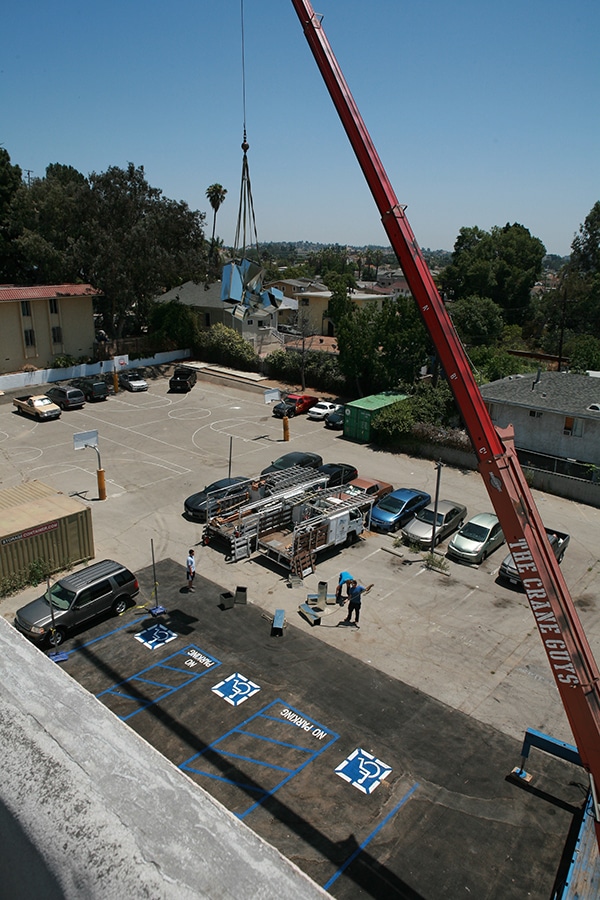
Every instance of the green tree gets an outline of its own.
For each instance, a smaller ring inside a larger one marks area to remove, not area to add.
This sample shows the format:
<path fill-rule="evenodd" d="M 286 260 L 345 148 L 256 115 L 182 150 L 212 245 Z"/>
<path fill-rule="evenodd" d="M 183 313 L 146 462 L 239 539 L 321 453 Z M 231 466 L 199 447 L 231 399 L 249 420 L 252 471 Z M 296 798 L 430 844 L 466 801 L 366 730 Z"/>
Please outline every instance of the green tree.
<path fill-rule="evenodd" d="M 439 280 L 441 288 L 455 301 L 473 295 L 490 298 L 502 309 L 506 324 L 522 324 L 528 319 L 531 289 L 541 274 L 545 248 L 540 240 L 532 236 L 524 226 L 515 223 L 500 227 L 494 226 L 489 233 L 477 228 L 462 228 L 455 244 L 451 264 L 440 273 Z"/>
<path fill-rule="evenodd" d="M 323 276 L 324 280 L 328 273 L 335 273 L 339 275 L 351 274 L 353 271 L 353 266 L 348 258 L 347 247 L 338 245 L 328 245 L 308 255 L 307 263 L 311 274 Z"/>
<path fill-rule="evenodd" d="M 600 371 L 600 339 L 590 334 L 580 334 L 572 337 L 564 343 L 564 354 L 569 360 L 569 370 L 573 372 L 584 373 L 588 371 Z"/>
<path fill-rule="evenodd" d="M 542 349 L 549 353 L 571 356 L 565 349 L 568 344 L 573 349 L 573 338 L 584 335 L 597 336 L 600 332 L 600 202 L 596 202 L 572 242 L 570 258 L 560 271 L 558 287 L 533 301 L 528 334 L 533 335 Z"/>
<path fill-rule="evenodd" d="M 469 356 L 475 378 L 479 384 L 491 382 L 508 376 L 537 370 L 539 363 L 509 354 L 505 349 L 481 346 L 470 349 Z"/>
<path fill-rule="evenodd" d="M 85 270 L 89 281 L 103 292 L 105 300 L 105 324 L 120 338 L 128 322 L 134 329 L 146 324 L 152 300 L 160 293 L 188 280 L 203 281 L 207 271 L 207 256 L 203 230 L 204 214 L 190 209 L 187 204 L 163 198 L 161 190 L 149 186 L 142 168 L 129 163 L 126 169 L 111 166 L 106 172 L 89 176 L 92 203 L 91 216 L 86 228 Z"/>
<path fill-rule="evenodd" d="M 199 339 L 199 330 L 196 316 L 190 308 L 177 300 L 166 303 L 158 302 L 152 305 L 149 315 L 149 327 L 154 343 L 158 345 L 165 350 L 195 347 Z"/>
<path fill-rule="evenodd" d="M 500 341 L 503 333 L 504 323 L 501 309 L 490 298 L 473 295 L 452 303 L 449 309 L 453 323 L 463 343 L 468 346 L 497 345 Z"/>
<path fill-rule="evenodd" d="M 17 280 L 23 284 L 34 284 L 70 282 L 79 282 L 86 279 L 83 269 L 83 258 L 86 242 L 85 234 L 91 212 L 90 189 L 86 178 L 74 168 L 56 163 L 49 165 L 43 178 L 34 178 L 27 185 L 23 184 L 13 200 L 10 212 L 13 248 Z"/>
<path fill-rule="evenodd" d="M 0 271 L 4 280 L 14 280 L 14 247 L 12 241 L 13 234 L 10 225 L 10 218 L 9 213 L 11 204 L 21 185 L 22 172 L 18 165 L 13 165 L 8 151 L 0 146 Z"/>

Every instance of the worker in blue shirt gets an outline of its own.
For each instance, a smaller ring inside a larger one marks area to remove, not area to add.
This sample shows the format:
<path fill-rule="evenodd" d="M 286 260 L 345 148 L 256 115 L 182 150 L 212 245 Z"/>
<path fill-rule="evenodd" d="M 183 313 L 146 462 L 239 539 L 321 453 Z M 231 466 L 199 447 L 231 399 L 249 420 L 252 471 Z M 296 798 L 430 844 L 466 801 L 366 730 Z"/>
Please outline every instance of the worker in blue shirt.
<path fill-rule="evenodd" d="M 360 617 L 361 599 L 363 593 L 365 594 L 369 592 L 373 586 L 373 583 L 366 587 L 357 583 L 358 582 L 354 579 L 348 583 L 348 599 L 349 603 L 348 614 L 343 623 L 350 625 L 353 611 L 355 616 L 354 626 L 359 628 L 358 622 Z"/>

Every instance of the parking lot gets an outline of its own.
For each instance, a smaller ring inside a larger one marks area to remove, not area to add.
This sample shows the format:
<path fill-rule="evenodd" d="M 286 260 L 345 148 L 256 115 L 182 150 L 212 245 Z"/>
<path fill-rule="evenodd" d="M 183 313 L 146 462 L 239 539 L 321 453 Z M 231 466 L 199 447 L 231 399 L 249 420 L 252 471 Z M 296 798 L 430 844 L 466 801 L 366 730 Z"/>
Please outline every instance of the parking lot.
<path fill-rule="evenodd" d="M 157 377 L 144 394 L 120 393 L 106 401 L 63 413 L 58 421 L 36 424 L 13 414 L 10 395 L 0 399 L 1 486 L 8 487 L 34 477 L 92 506 L 97 558 L 115 558 L 143 575 L 139 609 L 71 638 L 65 668 L 191 777 L 324 885 L 337 896 L 356 896 L 356 885 L 375 872 L 401 896 L 457 896 L 467 886 L 475 896 L 524 897 L 522 878 L 531 880 L 531 896 L 548 896 L 572 808 L 581 798 L 566 764 L 536 758 L 536 768 L 550 802 L 514 787 L 505 777 L 516 763 L 524 728 L 533 727 L 570 742 L 572 738 L 524 596 L 495 582 L 503 548 L 476 569 L 450 562 L 446 573 L 423 568 L 421 557 L 375 533 L 322 561 L 301 587 L 290 587 L 283 573 L 261 559 L 232 563 L 217 548 L 201 546 L 201 527 L 182 518 L 184 498 L 228 472 L 231 448 L 231 474 L 252 476 L 286 450 L 313 450 L 327 462 L 349 462 L 363 475 L 435 493 L 434 463 L 357 446 L 303 416 L 291 420 L 289 444 L 282 441 L 282 422 L 272 417 L 260 393 L 199 381 L 189 394 L 169 395 L 166 377 Z M 598 593 L 598 510 L 543 495 L 535 495 L 545 523 L 572 534 L 563 569 L 594 651 L 599 654 Z M 342 568 L 375 587 L 364 600 L 360 631 L 336 626 L 345 613 L 335 605 L 325 607 L 321 626 L 311 627 L 296 610 L 321 579 L 333 586 Z M 441 496 L 464 503 L 470 515 L 490 508 L 478 474 L 443 468 Z M 147 617 L 147 606 L 159 601 L 169 610 L 164 623 L 177 637 L 151 651 L 136 635 L 157 623 Z M 97 429 L 108 500 L 98 501 L 96 452 L 73 449 L 73 434 Z M 199 574 L 196 595 L 185 594 L 185 556 L 195 545 Z M 519 861 L 526 822 L 528 846 L 538 846 L 545 875 Z M 245 585 L 250 604 L 221 611 L 219 595 Z M 380 783 L 368 794 L 356 787 L 360 769 L 380 772 Z M 283 607 L 288 624 L 281 639 L 271 637 L 268 617 Z M 6 617 L 39 591 L 31 589 L 1 604 Z M 457 862 L 453 830 L 465 837 L 465 862 Z M 424 868 L 422 853 L 437 860 L 429 873 Z M 497 893 L 482 889 L 497 872 Z M 221 695 L 249 694 L 243 705 Z M 152 554 L 158 564 L 155 584 L 151 568 Z M 480 818 L 488 821 L 490 831 L 484 835 Z M 214 687 L 234 676 L 217 694 Z M 475 847 L 482 862 L 471 862 Z M 483 855 L 479 838 L 491 849 Z"/>

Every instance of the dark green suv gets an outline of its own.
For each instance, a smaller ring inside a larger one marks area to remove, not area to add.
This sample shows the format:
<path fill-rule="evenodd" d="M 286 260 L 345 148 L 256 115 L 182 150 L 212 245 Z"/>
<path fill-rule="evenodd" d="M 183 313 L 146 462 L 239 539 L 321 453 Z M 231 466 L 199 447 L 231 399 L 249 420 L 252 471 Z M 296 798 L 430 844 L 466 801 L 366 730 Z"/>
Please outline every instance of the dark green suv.
<path fill-rule="evenodd" d="M 99 378 L 85 377 L 83 378 L 73 379 L 70 384 L 82 391 L 86 400 L 92 402 L 94 401 L 107 400 L 109 395 L 109 390 L 106 382 Z"/>

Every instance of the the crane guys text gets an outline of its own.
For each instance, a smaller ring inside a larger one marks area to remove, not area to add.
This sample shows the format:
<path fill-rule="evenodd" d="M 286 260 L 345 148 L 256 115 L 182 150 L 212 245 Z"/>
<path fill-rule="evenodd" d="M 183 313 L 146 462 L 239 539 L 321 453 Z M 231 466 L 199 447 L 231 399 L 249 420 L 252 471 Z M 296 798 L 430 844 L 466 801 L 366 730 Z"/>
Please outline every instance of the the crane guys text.
<path fill-rule="evenodd" d="M 566 643 L 562 638 L 562 631 L 547 595 L 543 582 L 539 575 L 536 564 L 524 538 L 508 544 L 515 565 L 519 574 L 549 659 L 552 668 L 559 683 L 574 686 L 580 683 Z"/>

